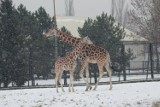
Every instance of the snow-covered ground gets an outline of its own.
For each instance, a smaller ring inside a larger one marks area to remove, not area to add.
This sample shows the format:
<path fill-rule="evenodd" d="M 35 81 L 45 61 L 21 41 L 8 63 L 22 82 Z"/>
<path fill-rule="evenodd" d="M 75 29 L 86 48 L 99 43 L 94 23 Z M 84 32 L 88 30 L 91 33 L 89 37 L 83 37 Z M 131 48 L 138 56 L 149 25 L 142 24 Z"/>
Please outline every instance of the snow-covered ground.
<path fill-rule="evenodd" d="M 32 89 L 16 90 L 10 90 L 0 91 L 0 107 L 151 107 L 153 101 L 160 101 L 160 82 L 144 82 L 142 83 L 121 84 L 113 84 L 113 90 L 107 90 L 109 89 L 109 85 L 99 85 L 96 91 L 91 90 L 87 92 L 83 90 L 85 90 L 85 86 L 76 86 L 75 88 L 75 92 L 68 92 L 68 87 L 64 87 L 66 92 L 62 93 L 60 87 L 59 89 L 60 93 L 56 93 L 56 92 L 55 88 Z"/>
<path fill-rule="evenodd" d="M 44 80 L 40 79 L 42 80 L 35 80 L 35 84 L 42 85 L 55 85 L 55 80 L 53 79 Z M 130 81 L 135 80 L 146 80 L 146 75 L 127 75 L 127 80 L 132 80 Z M 99 81 L 102 82 L 109 82 L 109 77 L 103 76 L 103 78 Z M 112 76 L 112 81 L 119 81 L 119 77 L 117 76 Z M 80 79 L 79 81 L 74 81 L 75 84 L 84 83 L 86 83 L 82 80 L 84 79 Z M 154 75 L 155 80 L 156 79 L 159 79 L 160 78 L 160 74 L 158 74 Z M 91 83 L 94 83 L 94 79 L 92 76 L 91 81 Z M 149 73 L 148 78 L 149 79 L 151 79 L 151 75 Z M 121 75 L 120 80 L 123 81 L 123 76 L 122 77 Z M 26 82 L 25 85 L 26 87 L 28 84 L 28 82 Z M 69 83 L 69 77 L 67 80 L 67 83 Z M 64 81 L 62 78 L 62 83 Z M 31 80 L 29 84 L 31 85 Z M 11 83 L 10 86 L 12 85 Z M 90 82 L 90 79 L 89 80 Z"/>

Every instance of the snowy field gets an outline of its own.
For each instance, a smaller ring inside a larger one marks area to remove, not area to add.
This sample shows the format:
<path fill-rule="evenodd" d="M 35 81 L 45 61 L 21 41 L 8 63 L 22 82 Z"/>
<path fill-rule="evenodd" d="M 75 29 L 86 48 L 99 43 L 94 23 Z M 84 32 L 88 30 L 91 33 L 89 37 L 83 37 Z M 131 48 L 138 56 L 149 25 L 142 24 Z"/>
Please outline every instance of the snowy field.
<path fill-rule="evenodd" d="M 56 92 L 55 88 L 32 89 L 16 90 L 6 90 L 4 91 L 0 90 L 0 107 L 151 107 L 153 101 L 160 101 L 160 82 L 143 82 L 145 83 L 141 83 L 121 84 L 117 84 L 113 85 L 113 90 L 107 90 L 109 89 L 109 85 L 99 85 L 96 91 L 91 90 L 87 92 L 83 90 L 85 90 L 85 86 L 76 86 L 75 89 L 76 91 L 72 93 L 73 92 L 68 92 L 68 87 L 64 87 L 66 92 L 61 92 L 61 89 L 59 89 L 60 93 L 56 93 Z"/>
<path fill-rule="evenodd" d="M 55 85 L 55 79 L 41 80 L 43 79 L 39 80 L 35 80 L 35 84 L 42 85 Z M 127 77 L 127 80 L 146 80 L 146 75 L 127 75 L 126 79 Z M 102 82 L 109 82 L 109 77 L 103 76 L 103 78 L 99 81 Z M 119 81 L 119 77 L 117 76 L 112 76 L 112 81 Z M 78 80 L 80 81 L 74 81 L 74 84 L 86 83 L 81 79 Z M 154 79 L 159 79 L 160 78 L 160 74 L 156 74 L 155 76 L 154 74 Z M 91 83 L 94 83 L 94 79 L 92 76 L 91 81 Z M 123 77 L 121 75 L 120 80 L 123 81 Z M 151 75 L 150 76 L 149 74 L 148 79 L 151 79 Z M 28 82 L 26 82 L 25 85 L 26 87 L 28 84 Z M 69 77 L 67 80 L 67 83 L 69 83 Z M 64 82 L 64 80 L 62 79 L 63 84 Z M 31 86 L 31 81 L 29 83 Z M 90 77 L 89 80 L 90 82 Z M 11 87 L 11 84 L 10 85 Z"/>

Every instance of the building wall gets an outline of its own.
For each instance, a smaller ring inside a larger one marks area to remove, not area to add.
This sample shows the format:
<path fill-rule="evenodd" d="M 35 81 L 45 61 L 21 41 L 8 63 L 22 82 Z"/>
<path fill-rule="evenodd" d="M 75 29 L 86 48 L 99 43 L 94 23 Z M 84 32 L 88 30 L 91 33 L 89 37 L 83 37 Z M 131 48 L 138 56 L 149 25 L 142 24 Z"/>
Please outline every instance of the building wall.
<path fill-rule="evenodd" d="M 146 64 L 149 64 L 147 63 L 148 59 L 148 44 L 138 43 L 139 44 L 133 43 L 131 44 L 127 43 L 129 44 L 125 44 L 125 50 L 127 53 L 127 50 L 131 49 L 132 52 L 135 57 L 133 60 L 130 60 L 130 68 L 132 69 L 136 69 L 143 68 L 147 66 Z"/>

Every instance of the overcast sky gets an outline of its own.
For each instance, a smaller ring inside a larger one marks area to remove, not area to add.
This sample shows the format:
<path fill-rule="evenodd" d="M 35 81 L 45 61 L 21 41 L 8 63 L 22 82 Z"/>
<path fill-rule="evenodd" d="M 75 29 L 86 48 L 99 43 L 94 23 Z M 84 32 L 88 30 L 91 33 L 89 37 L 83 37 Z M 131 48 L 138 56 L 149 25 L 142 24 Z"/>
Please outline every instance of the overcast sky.
<path fill-rule="evenodd" d="M 111 11 L 111 0 L 74 0 L 74 6 L 75 12 L 75 16 L 82 16 L 93 17 L 99 15 L 103 12 L 107 12 L 109 15 Z M 53 8 L 53 0 L 13 0 L 13 3 L 16 7 L 21 3 L 26 6 L 27 9 L 33 12 L 39 8 L 41 6 L 45 8 L 48 14 L 49 13 L 52 17 L 54 13 Z M 65 8 L 64 1 L 66 0 L 55 0 L 56 2 L 56 12 L 57 16 L 64 16 L 65 14 Z M 127 0 L 125 1 L 129 1 L 131 0 Z"/>
<path fill-rule="evenodd" d="M 103 11 L 108 13 L 109 14 L 110 14 L 111 2 L 111 0 L 74 0 L 74 6 L 75 12 L 75 16 L 93 16 L 91 17 L 95 16 L 100 15 Z M 41 6 L 45 8 L 48 14 L 49 13 L 52 17 L 53 15 L 53 0 L 13 0 L 13 3 L 16 7 L 21 3 L 26 6 L 27 9 L 34 12 L 36 10 Z M 64 16 L 65 12 L 64 0 L 55 0 L 56 2 L 56 12 L 58 16 Z"/>

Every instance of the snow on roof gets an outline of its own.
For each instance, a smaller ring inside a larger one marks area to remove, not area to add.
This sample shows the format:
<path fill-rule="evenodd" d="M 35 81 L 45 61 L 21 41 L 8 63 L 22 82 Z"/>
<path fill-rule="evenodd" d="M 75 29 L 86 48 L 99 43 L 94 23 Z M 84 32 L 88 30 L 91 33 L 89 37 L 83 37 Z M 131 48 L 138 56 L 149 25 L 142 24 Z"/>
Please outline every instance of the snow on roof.
<path fill-rule="evenodd" d="M 75 17 L 71 16 L 72 17 L 68 16 L 65 16 L 61 17 L 63 16 L 59 17 L 58 15 L 57 20 L 57 24 L 58 28 L 60 28 L 64 26 L 70 31 L 71 31 L 72 35 L 76 37 L 80 37 L 78 31 L 78 27 L 83 27 L 83 25 L 85 21 L 86 19 L 87 21 L 87 17 L 77 17 L 73 16 Z M 135 33 L 132 32 L 127 29 L 125 29 L 126 35 L 121 41 L 125 42 L 126 41 L 147 41 L 146 39 L 140 36 L 135 34 Z M 95 19 L 94 17 L 93 19 Z"/>
<path fill-rule="evenodd" d="M 57 17 L 57 24 L 58 28 L 60 28 L 64 26 L 71 32 L 73 36 L 78 37 L 80 37 L 78 31 L 78 27 L 83 27 L 83 26 L 85 19 L 80 17 Z"/>
<path fill-rule="evenodd" d="M 124 31 L 125 29 L 126 35 L 121 41 L 125 41 L 123 42 L 128 41 L 146 41 L 148 40 L 144 38 L 139 35 L 138 35 L 131 31 L 125 28 Z"/>

